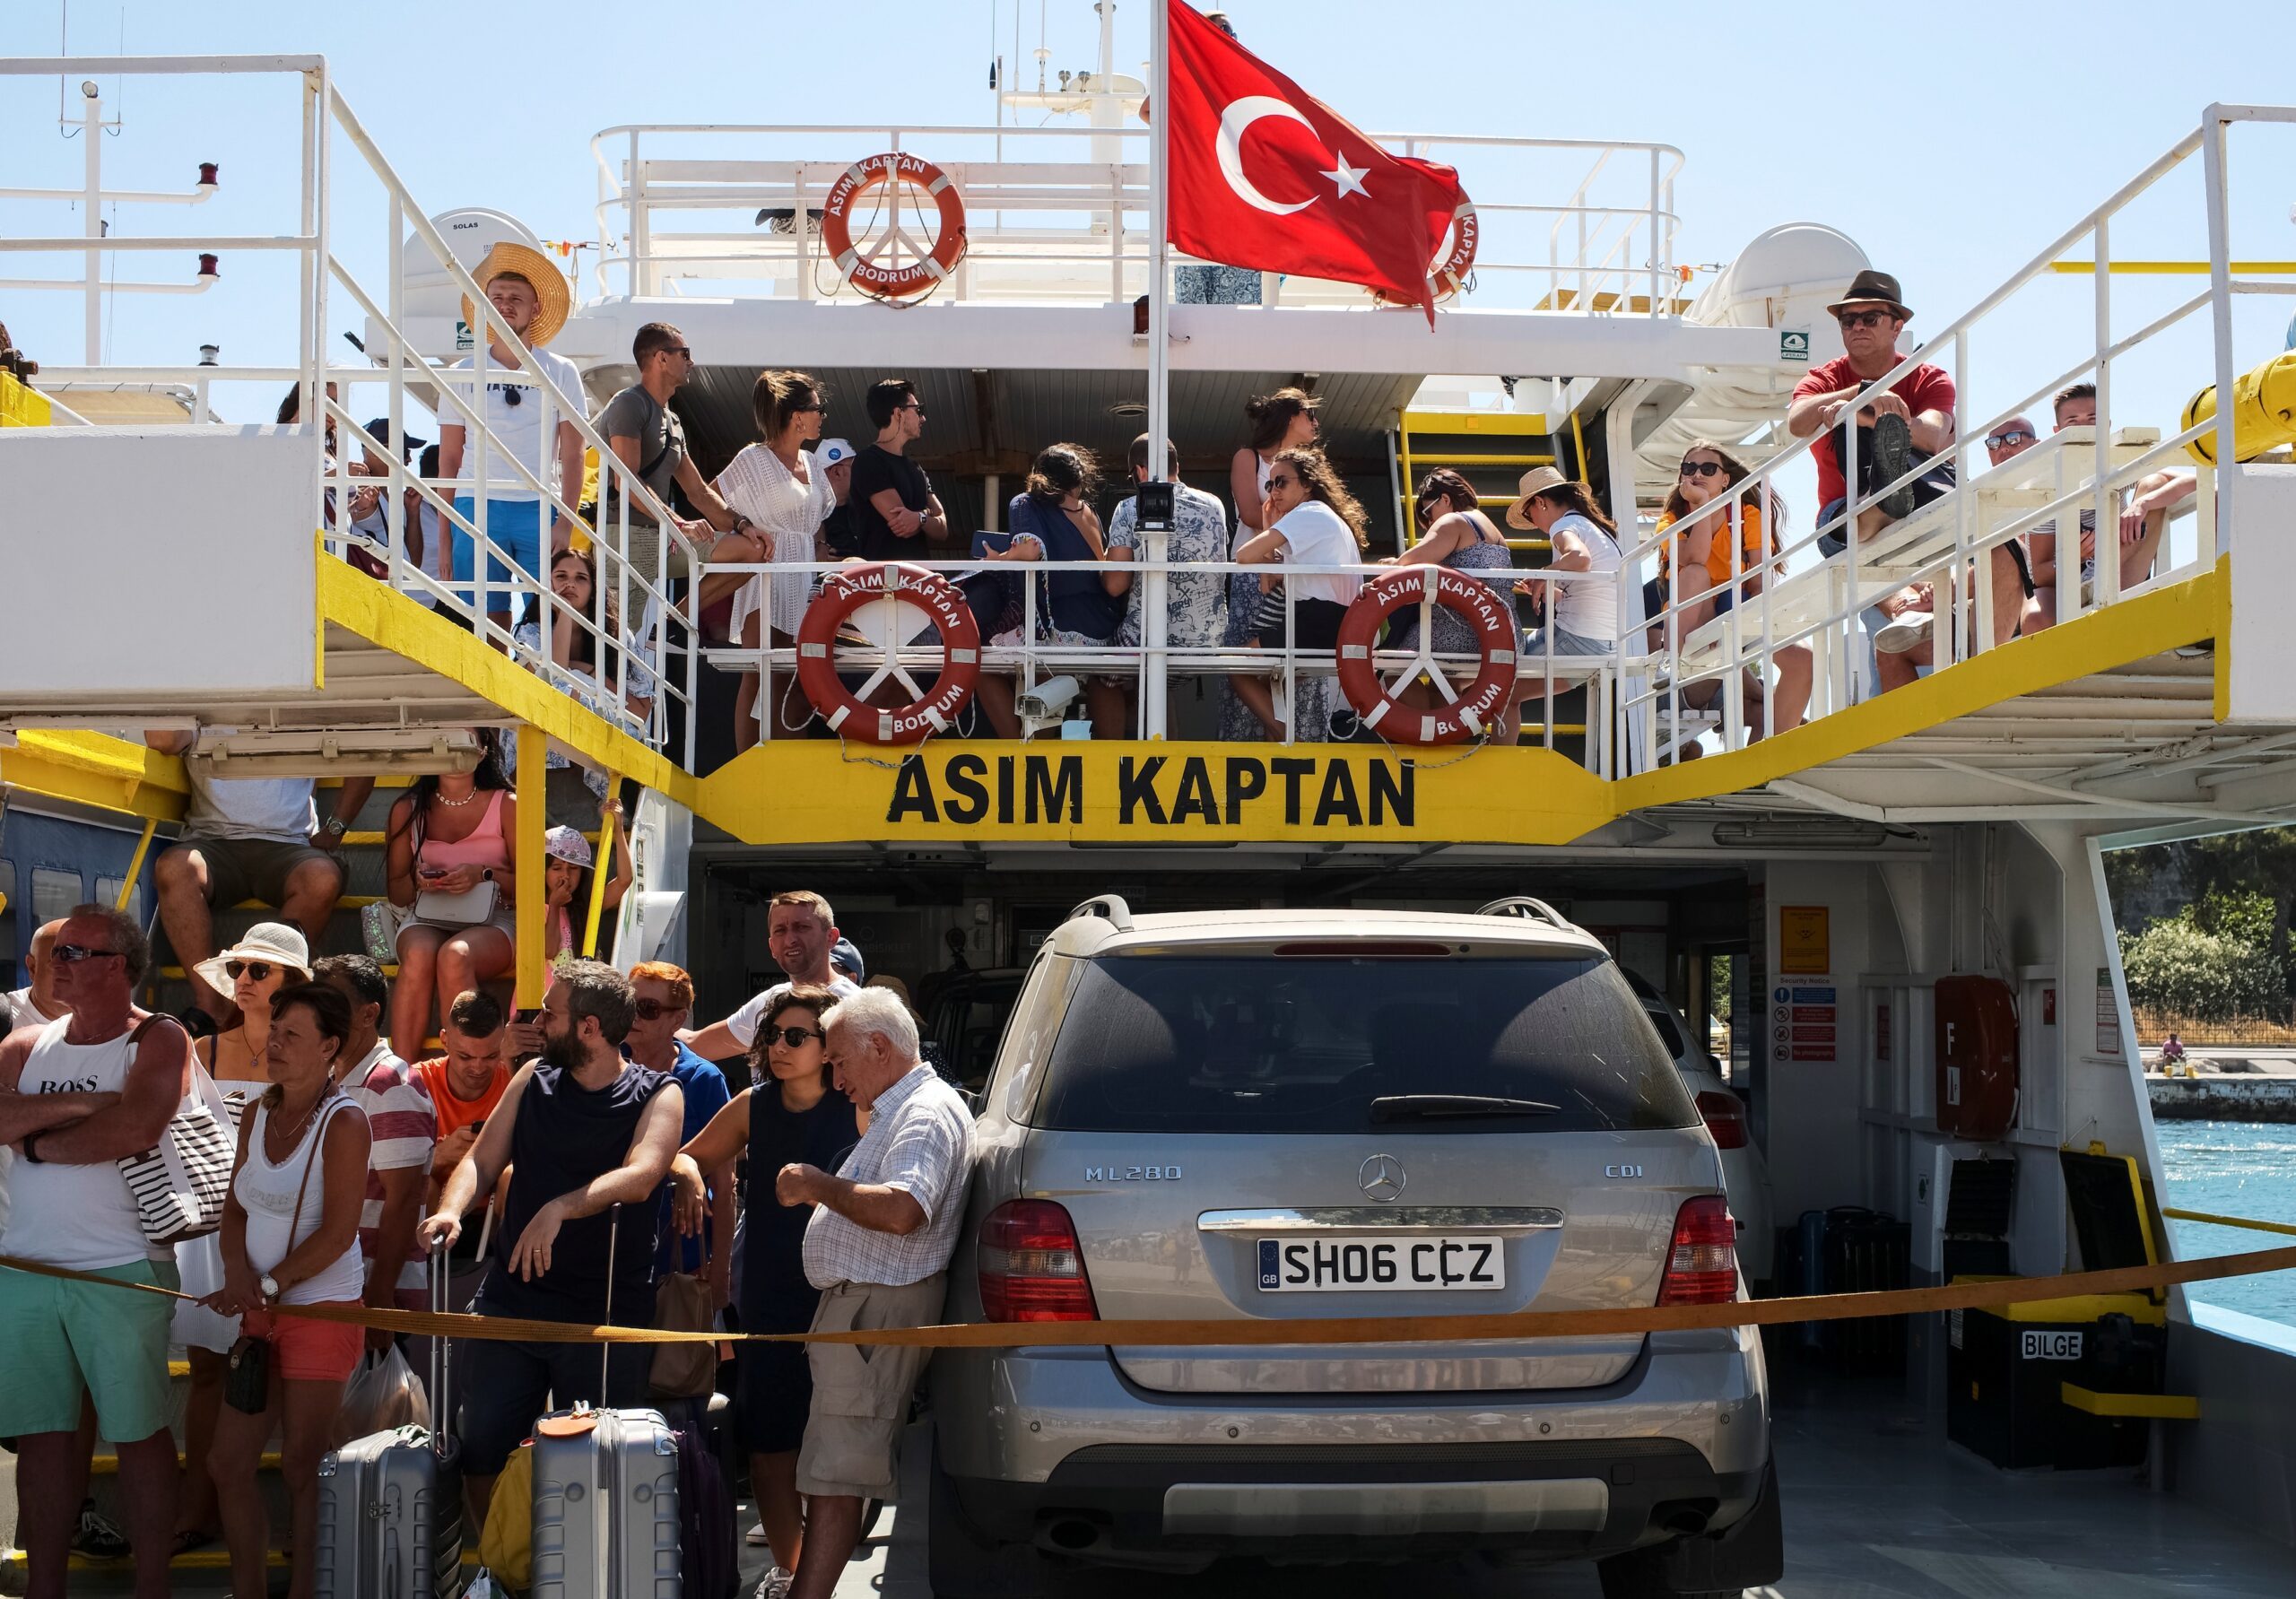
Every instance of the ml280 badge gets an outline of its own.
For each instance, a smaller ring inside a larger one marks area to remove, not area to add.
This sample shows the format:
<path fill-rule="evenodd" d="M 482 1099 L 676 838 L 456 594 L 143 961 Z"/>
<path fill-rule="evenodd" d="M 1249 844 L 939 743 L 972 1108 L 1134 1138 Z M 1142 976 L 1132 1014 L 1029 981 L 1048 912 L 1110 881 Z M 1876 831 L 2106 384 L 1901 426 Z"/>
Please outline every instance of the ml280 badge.
<path fill-rule="evenodd" d="M 1089 1166 L 1085 1169 L 1084 1180 L 1089 1183 L 1138 1181 L 1178 1180 L 1183 1176 L 1178 1165 L 1134 1165 L 1130 1166 Z"/>

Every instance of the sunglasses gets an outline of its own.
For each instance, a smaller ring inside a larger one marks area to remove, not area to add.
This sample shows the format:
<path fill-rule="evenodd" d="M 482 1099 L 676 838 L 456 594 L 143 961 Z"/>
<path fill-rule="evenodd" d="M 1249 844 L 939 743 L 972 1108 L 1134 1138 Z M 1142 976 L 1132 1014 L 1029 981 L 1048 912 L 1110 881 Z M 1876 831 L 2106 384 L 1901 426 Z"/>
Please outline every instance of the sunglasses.
<path fill-rule="evenodd" d="M 1986 437 L 1984 442 L 1988 449 L 1998 449 L 2022 443 L 2031 439 L 2035 437 L 2031 431 L 2020 429 L 2013 429 Z"/>
<path fill-rule="evenodd" d="M 1839 314 L 1837 320 L 1842 328 L 1877 327 L 1886 321 L 1893 319 L 1890 312 L 1880 309 Z"/>
<path fill-rule="evenodd" d="M 506 404 L 514 409 L 522 405 L 524 399 L 523 387 L 514 385 L 501 384 L 488 386 L 492 389 L 502 394 Z"/>
<path fill-rule="evenodd" d="M 826 1041 L 826 1032 L 795 1027 L 786 1027 L 778 1029 L 768 1029 L 763 1037 L 763 1041 L 770 1042 L 776 1038 L 786 1047 L 793 1049 L 802 1047 L 808 1039 L 819 1038 Z"/>
<path fill-rule="evenodd" d="M 59 965 L 72 965 L 86 960 L 121 957 L 121 952 L 92 948 L 75 944 L 60 943 L 54 946 L 50 956 Z"/>
<path fill-rule="evenodd" d="M 1293 477 L 1271 474 L 1265 481 L 1267 488 L 1271 490 L 1278 488 L 1295 488 L 1300 486 L 1300 481 Z"/>
<path fill-rule="evenodd" d="M 246 961 L 234 960 L 226 961 L 223 968 L 226 977 L 235 980 L 245 975 L 258 982 L 265 980 L 277 969 L 273 963 L 262 961 Z"/>
<path fill-rule="evenodd" d="M 634 1011 L 639 1019 L 650 1021 L 658 1020 L 665 1014 L 681 1013 L 688 1007 L 652 999 L 639 999 L 634 1002 Z"/>
<path fill-rule="evenodd" d="M 1679 468 L 1679 475 L 1683 478 L 1705 478 L 1718 475 L 1725 472 L 1725 467 L 1718 462 L 1693 462 L 1685 460 Z"/>

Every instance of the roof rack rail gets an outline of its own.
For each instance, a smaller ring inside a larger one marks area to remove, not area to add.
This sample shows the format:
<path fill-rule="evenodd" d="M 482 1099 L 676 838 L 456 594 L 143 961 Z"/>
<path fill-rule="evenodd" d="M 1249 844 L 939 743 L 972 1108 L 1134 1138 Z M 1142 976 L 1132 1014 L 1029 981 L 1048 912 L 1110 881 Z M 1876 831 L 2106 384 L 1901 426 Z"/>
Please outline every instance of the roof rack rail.
<path fill-rule="evenodd" d="M 1103 894 L 1078 904 L 1069 914 L 1070 920 L 1091 917 L 1108 921 L 1120 932 L 1132 932 L 1134 925 L 1128 905 L 1123 898 L 1114 894 Z"/>
<path fill-rule="evenodd" d="M 1503 916 L 1543 921 L 1562 930 L 1579 931 L 1577 926 L 1562 916 L 1545 901 L 1531 896 L 1509 896 L 1488 903 L 1479 908 L 1474 914 L 1481 916 Z"/>

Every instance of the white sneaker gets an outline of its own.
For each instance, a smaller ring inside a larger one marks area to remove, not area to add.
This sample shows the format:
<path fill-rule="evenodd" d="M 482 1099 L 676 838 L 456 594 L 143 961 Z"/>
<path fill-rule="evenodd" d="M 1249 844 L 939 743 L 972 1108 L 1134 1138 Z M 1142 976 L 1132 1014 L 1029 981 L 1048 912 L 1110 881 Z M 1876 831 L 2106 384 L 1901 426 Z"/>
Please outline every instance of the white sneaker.
<path fill-rule="evenodd" d="M 744 1538 L 748 1544 L 754 1547 L 762 1547 L 769 1543 L 768 1533 L 761 1521 L 749 1529 Z"/>
<path fill-rule="evenodd" d="M 1900 613 L 1874 634 L 1874 646 L 1879 653 L 1900 654 L 1910 651 L 1932 639 L 1935 617 L 1928 612 L 1908 610 Z"/>
<path fill-rule="evenodd" d="M 754 1591 L 753 1599 L 787 1599 L 794 1582 L 794 1574 L 777 1566 L 766 1573 Z"/>

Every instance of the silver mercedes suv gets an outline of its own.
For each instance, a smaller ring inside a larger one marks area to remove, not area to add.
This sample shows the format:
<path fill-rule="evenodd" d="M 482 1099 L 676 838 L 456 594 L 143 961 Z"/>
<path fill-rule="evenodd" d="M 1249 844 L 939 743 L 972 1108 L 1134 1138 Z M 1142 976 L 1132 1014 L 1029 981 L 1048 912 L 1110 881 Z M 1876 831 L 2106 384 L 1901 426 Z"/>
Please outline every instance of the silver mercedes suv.
<path fill-rule="evenodd" d="M 950 1320 L 1186 1318 L 1218 1322 L 1578 1309 L 1729 1300 L 1743 1293 L 1716 1148 L 1639 1002 L 1599 942 L 1535 900 L 1508 900 L 1473 915 L 1284 909 L 1135 916 L 1113 896 L 1084 904 L 1047 942 L 1028 975 L 982 1097 L 967 1234 L 951 1270 Z M 1739 1329 L 1402 1345 L 1056 1348 L 942 1351 L 934 1367 L 931 1581 L 942 1599 L 1020 1592 L 1062 1560 L 1195 1572 L 1226 1556 L 1321 1562 L 1467 1553 L 1598 1561 L 1606 1596 L 1735 1592 L 1779 1577 L 1783 1558 L 1760 1340 Z"/>

